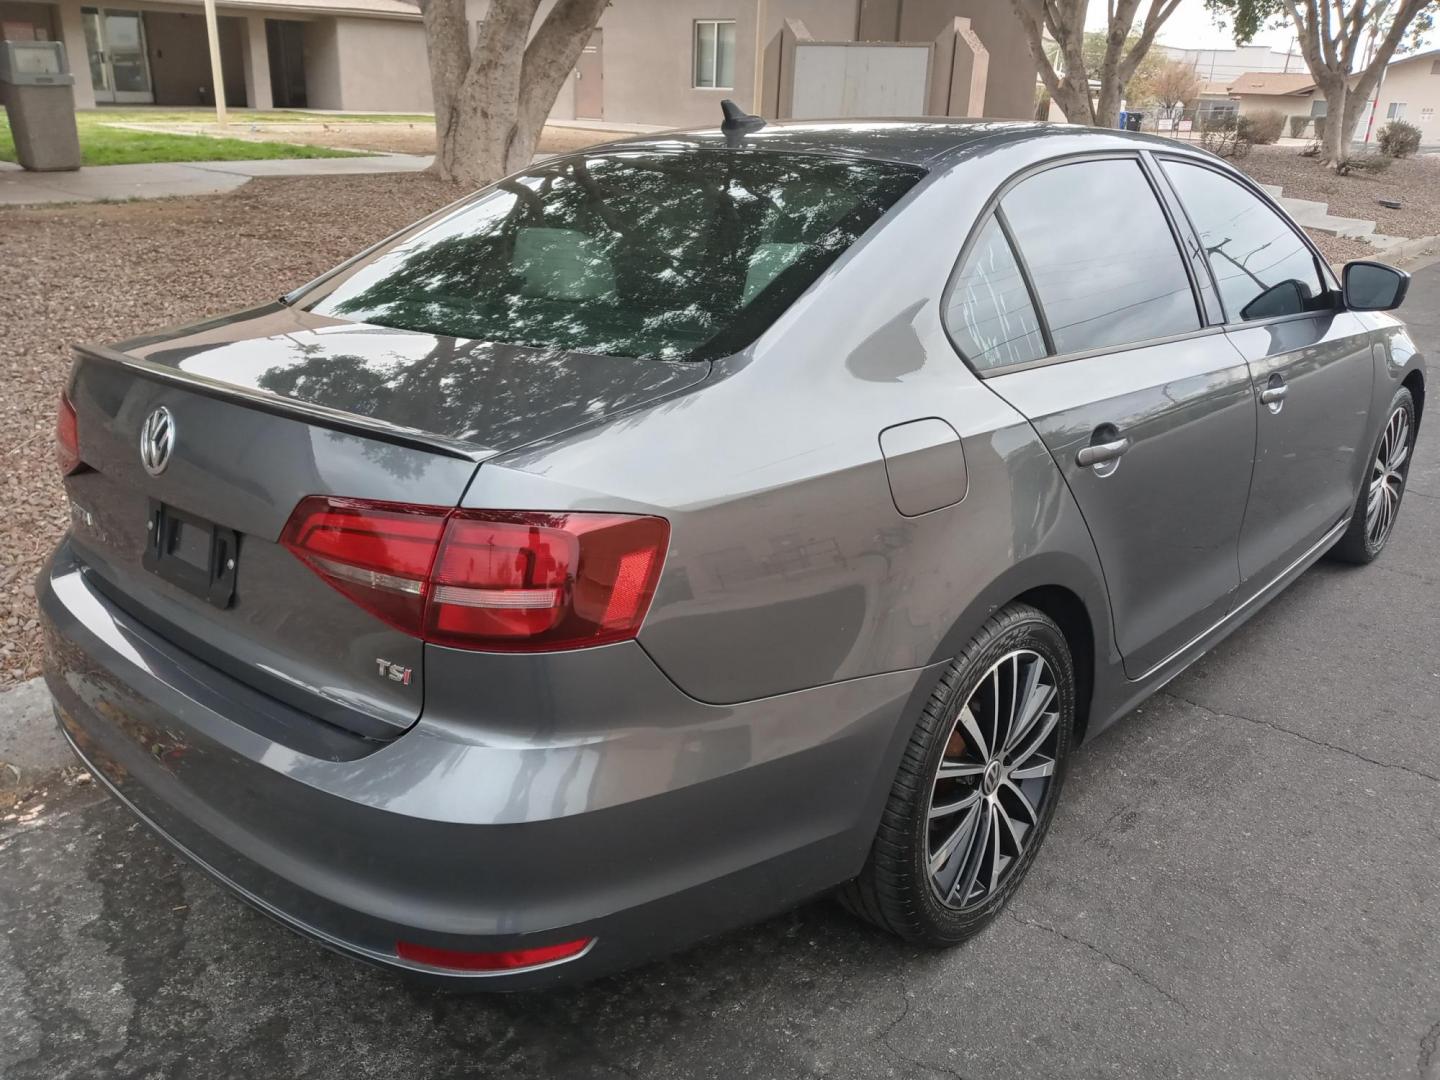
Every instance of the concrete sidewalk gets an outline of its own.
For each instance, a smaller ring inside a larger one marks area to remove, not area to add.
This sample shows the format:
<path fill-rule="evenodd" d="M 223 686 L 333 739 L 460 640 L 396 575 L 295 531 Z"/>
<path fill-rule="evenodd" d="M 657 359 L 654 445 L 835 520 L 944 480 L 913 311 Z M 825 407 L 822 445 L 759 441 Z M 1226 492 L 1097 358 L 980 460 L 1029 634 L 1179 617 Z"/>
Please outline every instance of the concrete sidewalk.
<path fill-rule="evenodd" d="M 52 711 L 51 698 L 42 678 L 37 677 L 15 687 L 0 692 L 0 811 L 15 797 L 36 787 L 73 762 L 73 757 L 57 726 Z"/>
<path fill-rule="evenodd" d="M 29 172 L 13 164 L 0 162 L 0 207 L 43 204 L 174 197 L 222 193 L 239 187 L 255 177 L 361 175 L 420 171 L 431 165 L 432 157 L 400 154 L 378 154 L 367 157 L 261 160 L 118 165 L 83 168 L 74 172 Z"/>

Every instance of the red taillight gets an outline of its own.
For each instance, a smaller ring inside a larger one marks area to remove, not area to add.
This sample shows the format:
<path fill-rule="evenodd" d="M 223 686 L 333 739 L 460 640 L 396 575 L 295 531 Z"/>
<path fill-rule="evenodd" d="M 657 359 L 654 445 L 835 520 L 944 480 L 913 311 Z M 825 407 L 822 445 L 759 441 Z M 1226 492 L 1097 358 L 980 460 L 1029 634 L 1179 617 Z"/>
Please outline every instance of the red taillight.
<path fill-rule="evenodd" d="M 299 502 L 281 536 L 281 543 L 343 594 L 399 630 L 418 636 L 423 628 L 429 572 L 444 529 L 447 513 L 445 509 L 311 496 Z"/>
<path fill-rule="evenodd" d="M 595 939 L 587 938 L 555 945 L 499 952 L 479 953 L 438 948 L 402 941 L 396 943 L 396 953 L 400 958 L 433 968 L 460 971 L 504 971 L 535 967 L 576 957 L 585 951 Z"/>
<path fill-rule="evenodd" d="M 314 496 L 301 501 L 284 530 L 280 541 L 335 588 L 396 628 L 439 645 L 497 651 L 534 651 L 583 647 L 632 638 L 638 633 L 657 584 L 669 536 L 669 524 L 662 518 L 608 514 L 455 510 Z"/>
<path fill-rule="evenodd" d="M 57 409 L 55 434 L 57 463 L 63 476 L 69 475 L 77 470 L 81 465 L 78 442 L 78 421 L 75 409 L 67 394 L 61 392 Z"/>

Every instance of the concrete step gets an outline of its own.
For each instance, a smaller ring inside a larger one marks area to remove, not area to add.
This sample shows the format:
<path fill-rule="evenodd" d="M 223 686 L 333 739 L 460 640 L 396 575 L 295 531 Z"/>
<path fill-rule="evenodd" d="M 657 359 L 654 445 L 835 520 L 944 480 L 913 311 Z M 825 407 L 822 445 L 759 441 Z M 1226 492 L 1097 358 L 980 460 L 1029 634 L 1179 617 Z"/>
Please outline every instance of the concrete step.
<path fill-rule="evenodd" d="M 1260 187 L 1273 198 L 1278 200 L 1282 197 L 1283 187 L 1276 185 L 1261 184 Z"/>
<path fill-rule="evenodd" d="M 1376 228 L 1376 223 L 1370 220 L 1347 218 L 1328 215 L 1306 226 L 1316 231 L 1340 237 L 1355 238 L 1363 238 L 1374 233 Z"/>
<path fill-rule="evenodd" d="M 1324 202 L 1283 197 L 1278 200 L 1291 216 L 1299 220 L 1304 218 L 1326 216 L 1328 212 L 1328 204 Z"/>
<path fill-rule="evenodd" d="M 1339 237 L 1361 237 L 1375 232 L 1376 224 L 1373 220 L 1350 218 L 1329 214 L 1327 203 L 1309 200 L 1282 198 L 1278 201 L 1297 223 L 1312 230 Z"/>

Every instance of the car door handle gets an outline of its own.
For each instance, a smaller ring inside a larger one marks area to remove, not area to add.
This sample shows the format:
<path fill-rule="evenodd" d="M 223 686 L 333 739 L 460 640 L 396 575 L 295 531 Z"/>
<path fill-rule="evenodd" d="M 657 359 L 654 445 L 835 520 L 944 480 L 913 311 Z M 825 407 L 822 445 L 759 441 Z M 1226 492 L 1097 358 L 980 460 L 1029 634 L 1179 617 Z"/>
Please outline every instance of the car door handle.
<path fill-rule="evenodd" d="M 1260 401 L 1266 405 L 1282 402 L 1288 394 L 1288 386 L 1281 384 L 1268 387 L 1260 393 Z"/>
<path fill-rule="evenodd" d="M 1132 440 L 1127 436 L 1110 441 L 1091 444 L 1079 450 L 1076 456 L 1076 463 L 1083 468 L 1102 464 L 1116 460 L 1131 448 Z"/>

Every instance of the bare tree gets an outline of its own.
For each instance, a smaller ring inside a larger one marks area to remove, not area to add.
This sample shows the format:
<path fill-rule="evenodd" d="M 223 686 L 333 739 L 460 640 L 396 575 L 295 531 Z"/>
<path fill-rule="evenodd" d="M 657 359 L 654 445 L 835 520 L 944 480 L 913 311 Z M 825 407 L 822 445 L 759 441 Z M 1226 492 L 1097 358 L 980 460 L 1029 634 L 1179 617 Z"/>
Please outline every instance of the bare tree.
<path fill-rule="evenodd" d="M 1284 14 L 1297 32 L 1300 50 L 1327 104 L 1321 157 L 1332 168 L 1337 169 L 1346 161 L 1360 116 L 1374 92 L 1382 72 L 1417 20 L 1429 21 L 1436 9 L 1436 0 L 1349 0 L 1290 0 L 1206 0 L 1211 12 L 1232 18 L 1237 44 L 1249 41 L 1268 20 Z M 1361 42 L 1369 33 L 1374 47 L 1364 68 L 1356 70 L 1362 54 Z"/>
<path fill-rule="evenodd" d="M 537 27 L 533 26 L 541 0 L 491 0 L 472 41 L 464 0 L 420 0 L 427 42 L 436 121 L 437 147 L 434 170 L 443 178 L 480 185 L 530 163 L 545 121 L 565 80 L 569 76 L 609 0 L 558 0 Z"/>
<path fill-rule="evenodd" d="M 1104 50 L 1097 64 L 1087 66 L 1085 55 L 1085 23 L 1090 0 L 1009 0 L 1024 30 L 1030 51 L 1046 89 L 1071 122 L 1111 127 L 1116 124 L 1125 88 L 1147 54 L 1161 26 L 1174 12 L 1182 0 L 1106 0 L 1107 25 Z M 1058 47 L 1058 65 L 1047 54 L 1043 35 L 1048 31 Z M 1092 78 L 1099 82 L 1098 93 L 1092 101 L 1089 83 Z M 1134 25 L 1143 5 L 1146 11 L 1137 31 Z"/>
<path fill-rule="evenodd" d="M 1167 109 L 1191 107 L 1199 98 L 1205 84 L 1192 66 L 1181 61 L 1171 60 L 1159 65 L 1148 84 L 1150 94 L 1157 103 Z"/>

